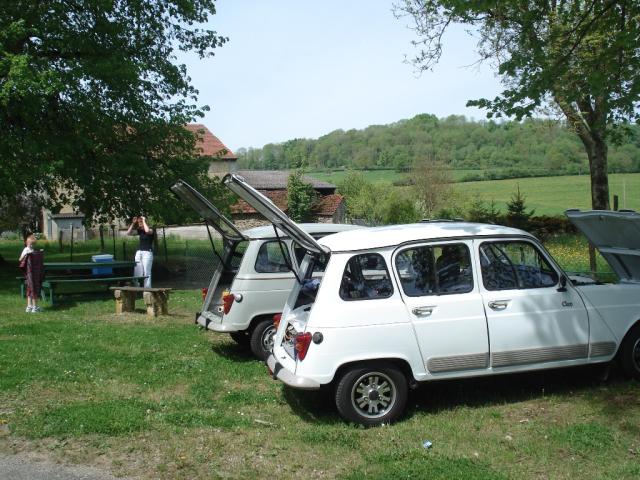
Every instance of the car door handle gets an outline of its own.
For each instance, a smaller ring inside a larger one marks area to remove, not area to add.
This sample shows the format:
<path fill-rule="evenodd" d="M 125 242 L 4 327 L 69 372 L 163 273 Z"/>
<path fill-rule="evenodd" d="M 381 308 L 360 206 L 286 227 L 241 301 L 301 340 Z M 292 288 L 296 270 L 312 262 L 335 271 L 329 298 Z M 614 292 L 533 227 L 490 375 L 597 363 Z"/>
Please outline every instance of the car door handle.
<path fill-rule="evenodd" d="M 416 307 L 412 309 L 412 313 L 417 316 L 425 317 L 426 316 L 430 316 L 435 308 L 435 306 L 423 306 L 419 307 Z"/>
<path fill-rule="evenodd" d="M 488 305 L 491 309 L 496 310 L 502 310 L 506 309 L 510 301 L 511 300 L 494 300 L 496 301 L 492 301 L 488 302 Z"/>

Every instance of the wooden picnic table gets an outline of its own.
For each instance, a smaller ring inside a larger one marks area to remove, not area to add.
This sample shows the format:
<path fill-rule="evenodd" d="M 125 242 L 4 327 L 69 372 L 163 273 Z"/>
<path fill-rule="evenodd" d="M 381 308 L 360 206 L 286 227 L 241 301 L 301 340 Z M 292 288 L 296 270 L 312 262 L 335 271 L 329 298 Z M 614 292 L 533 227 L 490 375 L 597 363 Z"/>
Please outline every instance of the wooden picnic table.
<path fill-rule="evenodd" d="M 113 261 L 109 262 L 45 262 L 44 265 L 45 272 L 54 271 L 89 270 L 96 268 L 133 268 L 137 262 L 134 261 Z"/>

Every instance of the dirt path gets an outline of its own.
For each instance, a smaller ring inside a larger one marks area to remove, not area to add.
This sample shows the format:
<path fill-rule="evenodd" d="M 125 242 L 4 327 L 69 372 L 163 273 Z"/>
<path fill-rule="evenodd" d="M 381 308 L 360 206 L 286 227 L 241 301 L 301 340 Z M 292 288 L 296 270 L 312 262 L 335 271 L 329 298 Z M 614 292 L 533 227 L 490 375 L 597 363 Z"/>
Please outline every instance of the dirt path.
<path fill-rule="evenodd" d="M 17 455 L 6 455 L 0 454 L 0 480 L 118 480 L 118 478 L 92 467 L 82 466 L 78 466 L 68 467 L 44 461 L 35 461 L 25 456 Z M 123 480 L 121 476 L 119 480 Z"/>

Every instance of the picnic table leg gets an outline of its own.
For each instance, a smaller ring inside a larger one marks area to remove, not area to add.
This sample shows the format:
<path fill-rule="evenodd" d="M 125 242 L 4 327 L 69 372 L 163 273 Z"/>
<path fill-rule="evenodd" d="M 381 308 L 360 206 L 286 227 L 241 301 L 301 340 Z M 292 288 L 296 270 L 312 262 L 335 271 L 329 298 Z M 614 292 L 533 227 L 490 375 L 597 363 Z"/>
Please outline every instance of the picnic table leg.
<path fill-rule="evenodd" d="M 135 292 L 131 292 L 119 290 L 114 290 L 114 293 L 116 305 L 116 314 L 121 314 L 134 311 L 135 305 Z"/>
<path fill-rule="evenodd" d="M 143 297 L 147 312 L 148 317 L 158 317 L 158 306 L 156 301 L 152 292 L 143 292 Z"/>
<path fill-rule="evenodd" d="M 160 315 L 168 315 L 168 292 L 153 292 L 154 301 L 156 308 Z"/>
<path fill-rule="evenodd" d="M 24 280 L 20 282 L 21 298 L 25 299 L 25 284 Z"/>

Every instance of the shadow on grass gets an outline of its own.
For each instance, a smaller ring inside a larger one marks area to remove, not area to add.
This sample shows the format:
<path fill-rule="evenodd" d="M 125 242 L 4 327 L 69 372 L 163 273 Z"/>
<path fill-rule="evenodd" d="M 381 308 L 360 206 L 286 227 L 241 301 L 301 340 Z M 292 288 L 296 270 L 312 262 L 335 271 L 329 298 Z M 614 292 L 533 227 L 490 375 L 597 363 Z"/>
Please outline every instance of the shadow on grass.
<path fill-rule="evenodd" d="M 240 345 L 234 342 L 227 342 L 225 343 L 216 343 L 211 346 L 211 350 L 215 353 L 229 360 L 242 363 L 255 362 L 260 362 L 253 355 L 249 347 Z"/>
<path fill-rule="evenodd" d="M 615 417 L 624 415 L 626 405 L 629 398 L 634 397 L 634 404 L 640 405 L 640 401 L 637 397 L 637 385 L 633 382 L 628 382 L 615 366 L 597 365 L 558 369 L 524 373 L 510 374 L 455 380 L 441 380 L 421 383 L 415 391 L 410 392 L 404 420 L 419 412 L 437 413 L 463 407 L 479 408 L 489 406 L 506 404 L 541 398 L 551 395 L 566 397 L 567 401 L 574 395 L 588 392 L 591 396 L 590 400 L 596 407 L 600 407 L 604 414 Z M 303 421 L 317 423 L 332 423 L 341 422 L 334 406 L 333 390 L 329 388 L 319 391 L 302 391 L 283 387 L 283 395 L 294 413 Z"/>

